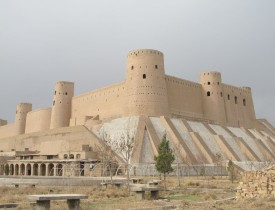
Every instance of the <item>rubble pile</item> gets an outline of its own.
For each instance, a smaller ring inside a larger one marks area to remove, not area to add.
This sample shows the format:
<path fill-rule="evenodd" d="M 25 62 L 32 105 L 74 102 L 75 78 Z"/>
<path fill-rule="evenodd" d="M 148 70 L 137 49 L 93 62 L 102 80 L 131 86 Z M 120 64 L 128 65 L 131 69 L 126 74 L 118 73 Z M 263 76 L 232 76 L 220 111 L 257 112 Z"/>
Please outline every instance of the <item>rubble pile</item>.
<path fill-rule="evenodd" d="M 264 169 L 260 171 L 248 172 L 247 172 L 243 175 L 242 180 L 239 184 L 238 189 L 237 187 L 236 197 L 237 199 L 254 198 L 275 198 L 275 165 L 272 166 Z"/>

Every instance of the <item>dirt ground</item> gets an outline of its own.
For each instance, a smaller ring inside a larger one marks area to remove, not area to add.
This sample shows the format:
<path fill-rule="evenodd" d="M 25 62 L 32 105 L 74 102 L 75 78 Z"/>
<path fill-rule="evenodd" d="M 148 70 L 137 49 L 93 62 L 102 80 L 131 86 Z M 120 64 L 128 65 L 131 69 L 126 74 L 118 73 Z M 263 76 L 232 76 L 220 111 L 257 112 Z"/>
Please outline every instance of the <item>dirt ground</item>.
<path fill-rule="evenodd" d="M 238 201 L 230 199 L 235 196 L 235 190 L 238 184 L 238 181 L 230 182 L 227 177 L 183 177 L 178 180 L 176 177 L 168 177 L 167 182 L 167 189 L 165 192 L 163 181 L 159 187 L 163 189 L 160 193 L 160 198 L 157 200 L 151 200 L 148 193 L 144 201 L 137 200 L 134 194 L 130 193 L 126 187 L 118 188 L 114 186 L 108 186 L 107 189 L 100 186 L 87 186 L 77 187 L 73 186 L 59 187 L 50 187 L 36 186 L 35 188 L 20 186 L 18 189 L 13 186 L 0 186 L 0 204 L 5 203 L 17 203 L 18 205 L 17 210 L 32 209 L 32 206 L 25 196 L 35 194 L 47 194 L 70 193 L 84 194 L 88 195 L 88 199 L 81 200 L 81 209 L 102 210 L 124 210 L 129 209 L 133 210 L 152 209 L 159 210 L 163 209 L 206 210 L 236 210 L 267 210 L 275 209 L 275 199 L 246 200 Z M 66 209 L 66 201 L 51 201 L 51 209 L 58 210 Z M 158 178 L 154 177 L 144 177 L 144 182 L 146 182 Z"/>

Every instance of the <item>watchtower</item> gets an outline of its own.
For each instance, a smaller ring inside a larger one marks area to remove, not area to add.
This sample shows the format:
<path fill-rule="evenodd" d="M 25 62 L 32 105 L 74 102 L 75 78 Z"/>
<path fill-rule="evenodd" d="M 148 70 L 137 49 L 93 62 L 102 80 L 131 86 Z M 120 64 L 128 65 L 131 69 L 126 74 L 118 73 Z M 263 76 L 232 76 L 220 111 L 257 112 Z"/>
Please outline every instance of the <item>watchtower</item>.
<path fill-rule="evenodd" d="M 137 115 L 156 116 L 167 115 L 168 111 L 168 107 L 167 90 L 165 81 L 164 58 L 163 54 L 159 51 L 154 50 L 150 49 L 140 49 L 138 50 L 130 51 L 127 56 L 126 77 L 126 82 L 128 102 L 128 108 L 125 115 Z"/>
<path fill-rule="evenodd" d="M 51 118 L 50 129 L 58 128 L 63 127 L 69 126 L 69 123 L 71 115 L 71 108 L 72 98 L 74 94 L 74 83 L 70 82 L 62 81 L 58 81 L 55 86 L 54 93 L 52 109 Z"/>
<path fill-rule="evenodd" d="M 219 72 L 213 71 L 209 71 L 211 72 L 202 72 L 200 75 L 200 82 L 202 86 L 202 87 L 203 109 L 205 118 L 208 119 L 216 121 L 224 124 L 226 121 L 226 117 L 224 99 L 224 95 L 222 85 L 222 80 L 221 75 Z"/>
<path fill-rule="evenodd" d="M 25 132 L 26 125 L 26 121 L 27 113 L 31 111 L 32 111 L 32 104 L 28 103 L 19 103 L 16 108 L 15 123 L 15 135 L 17 135 L 24 134 Z"/>

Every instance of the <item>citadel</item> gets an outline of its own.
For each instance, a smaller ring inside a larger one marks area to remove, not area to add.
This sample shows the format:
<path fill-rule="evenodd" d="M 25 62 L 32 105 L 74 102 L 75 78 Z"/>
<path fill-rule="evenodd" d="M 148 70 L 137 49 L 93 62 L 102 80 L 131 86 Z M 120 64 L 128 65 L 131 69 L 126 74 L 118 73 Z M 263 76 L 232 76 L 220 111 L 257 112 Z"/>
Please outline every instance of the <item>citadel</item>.
<path fill-rule="evenodd" d="M 245 162 L 262 162 L 275 160 L 275 131 L 272 125 L 265 119 L 256 119 L 252 96 L 251 87 L 237 87 L 223 83 L 221 73 L 214 71 L 202 72 L 198 83 L 171 76 L 165 74 L 164 61 L 164 55 L 160 51 L 149 49 L 141 49 L 128 52 L 127 56 L 126 73 L 126 79 L 122 82 L 74 96 L 74 82 L 58 81 L 54 87 L 52 107 L 32 110 L 32 103 L 19 103 L 16 108 L 15 122 L 8 125 L 6 120 L 0 119 L 0 156 L 8 160 L 2 163 L 0 173 L 12 176 L 65 176 L 71 173 L 75 176 L 91 176 L 90 162 L 100 162 L 97 147 L 107 144 L 112 148 L 120 165 L 128 161 L 124 158 L 125 152 L 118 152 L 117 147 L 129 138 L 133 140 L 129 159 L 130 163 L 140 174 L 153 168 L 154 158 L 163 135 L 166 134 L 178 162 L 188 165 L 214 164 L 217 160 L 217 156 L 224 161 L 232 160 L 242 169 Z M 73 172 L 71 172 L 71 165 L 75 166 Z"/>

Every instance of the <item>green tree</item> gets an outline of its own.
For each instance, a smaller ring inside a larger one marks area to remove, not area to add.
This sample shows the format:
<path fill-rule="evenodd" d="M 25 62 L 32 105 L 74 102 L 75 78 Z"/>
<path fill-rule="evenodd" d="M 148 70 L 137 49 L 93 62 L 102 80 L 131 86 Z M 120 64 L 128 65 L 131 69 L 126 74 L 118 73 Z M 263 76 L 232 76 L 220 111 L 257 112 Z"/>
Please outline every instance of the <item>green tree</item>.
<path fill-rule="evenodd" d="M 173 152 L 169 146 L 169 142 L 166 137 L 166 134 L 164 134 L 161 144 L 159 145 L 158 152 L 159 155 L 154 157 L 156 164 L 155 165 L 158 172 L 163 173 L 164 177 L 165 191 L 166 189 L 166 174 L 173 171 L 172 164 L 175 159 Z"/>
<path fill-rule="evenodd" d="M 229 176 L 231 180 L 232 184 L 233 183 L 234 177 L 234 164 L 232 160 L 229 160 L 227 167 L 228 173 L 229 171 Z"/>

